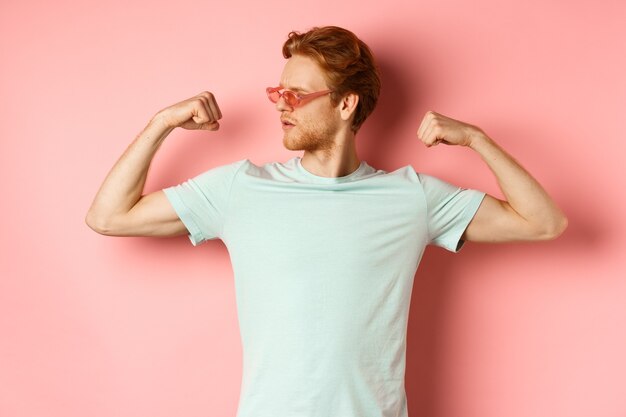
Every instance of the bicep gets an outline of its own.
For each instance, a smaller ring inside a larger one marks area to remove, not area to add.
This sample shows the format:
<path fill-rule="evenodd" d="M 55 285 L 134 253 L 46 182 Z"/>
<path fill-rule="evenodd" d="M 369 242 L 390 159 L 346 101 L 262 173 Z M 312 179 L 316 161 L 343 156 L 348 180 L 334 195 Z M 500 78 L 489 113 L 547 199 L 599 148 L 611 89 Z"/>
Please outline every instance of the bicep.
<path fill-rule="evenodd" d="M 495 198 L 487 194 L 484 198 L 476 213 L 463 234 L 462 240 L 477 242 L 501 242 L 531 240 L 536 239 L 537 231 L 532 228 L 531 224 L 522 217 L 512 208 L 508 202 Z"/>
<path fill-rule="evenodd" d="M 162 237 L 183 235 L 188 233 L 187 229 L 167 198 L 162 189 L 149 194 L 142 196 L 129 212 L 114 219 L 107 234 L 117 236 L 158 236 Z"/>

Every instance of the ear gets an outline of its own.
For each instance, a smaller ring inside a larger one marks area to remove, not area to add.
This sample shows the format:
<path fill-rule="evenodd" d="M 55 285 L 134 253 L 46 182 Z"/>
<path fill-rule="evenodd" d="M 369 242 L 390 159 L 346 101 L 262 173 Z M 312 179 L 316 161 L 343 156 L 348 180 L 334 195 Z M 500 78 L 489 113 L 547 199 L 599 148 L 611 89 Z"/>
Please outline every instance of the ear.
<path fill-rule="evenodd" d="M 355 112 L 357 106 L 359 101 L 359 96 L 355 93 L 349 93 L 344 96 L 339 104 L 339 109 L 341 116 L 342 120 L 349 120 Z"/>

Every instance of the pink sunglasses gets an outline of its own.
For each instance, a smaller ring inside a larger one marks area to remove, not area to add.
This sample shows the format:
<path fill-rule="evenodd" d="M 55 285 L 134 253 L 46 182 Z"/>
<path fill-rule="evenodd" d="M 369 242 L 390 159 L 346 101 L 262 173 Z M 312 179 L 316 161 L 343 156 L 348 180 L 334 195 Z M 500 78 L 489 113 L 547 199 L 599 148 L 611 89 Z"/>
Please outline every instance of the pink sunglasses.
<path fill-rule="evenodd" d="M 282 92 L 279 91 L 284 89 L 279 85 L 278 87 L 269 87 L 265 90 L 269 99 L 273 103 L 277 103 L 281 97 L 282 97 L 289 106 L 294 107 L 301 105 L 303 101 L 308 100 L 322 96 L 332 92 L 332 90 L 327 90 L 301 95 L 289 90 L 285 90 Z"/>

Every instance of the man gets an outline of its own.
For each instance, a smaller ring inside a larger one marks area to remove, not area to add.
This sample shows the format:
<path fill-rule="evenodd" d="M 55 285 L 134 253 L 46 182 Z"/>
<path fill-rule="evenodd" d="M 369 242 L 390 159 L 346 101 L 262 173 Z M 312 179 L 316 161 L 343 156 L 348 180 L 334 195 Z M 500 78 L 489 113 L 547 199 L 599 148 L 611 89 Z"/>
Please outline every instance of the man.
<path fill-rule="evenodd" d="M 428 147 L 442 143 L 467 147 L 477 152 L 495 175 L 506 198 L 504 202 L 477 190 L 463 189 L 417 172 L 410 165 L 391 172 L 376 169 L 357 158 L 355 135 L 376 104 L 381 84 L 370 49 L 351 32 L 337 27 L 322 27 L 303 33 L 291 32 L 282 50 L 287 61 L 278 86 L 266 89 L 280 114 L 285 148 L 305 152 L 285 163 L 270 163 L 259 167 L 246 159 L 209 170 L 181 184 L 142 196 L 149 164 L 163 140 L 175 128 L 217 130 L 222 115 L 212 93 L 205 92 L 159 111 L 117 162 L 102 185 L 87 216 L 87 224 L 98 233 L 117 236 L 172 236 L 188 234 L 193 246 L 218 237 L 226 244 L 233 264 L 239 321 L 244 353 L 242 383 L 238 417 L 340 416 L 344 417 L 407 416 L 404 382 L 407 320 L 412 281 L 426 244 L 435 244 L 457 253 L 465 241 L 490 242 L 554 239 L 567 227 L 566 217 L 533 177 L 479 128 L 430 111 L 423 118 L 416 135 Z"/>

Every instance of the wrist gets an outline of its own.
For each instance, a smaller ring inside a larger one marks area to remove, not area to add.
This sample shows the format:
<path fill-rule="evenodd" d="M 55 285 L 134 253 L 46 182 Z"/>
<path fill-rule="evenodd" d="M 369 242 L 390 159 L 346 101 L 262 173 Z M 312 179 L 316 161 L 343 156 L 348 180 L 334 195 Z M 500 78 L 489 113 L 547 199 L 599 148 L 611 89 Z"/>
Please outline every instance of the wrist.
<path fill-rule="evenodd" d="M 175 126 L 171 126 L 167 119 L 164 116 L 160 111 L 159 113 L 155 114 L 150 121 L 150 124 L 154 125 L 159 128 L 165 130 L 172 130 L 176 127 Z"/>
<path fill-rule="evenodd" d="M 171 132 L 171 131 L 175 129 L 168 124 L 166 119 L 161 116 L 162 115 L 157 114 L 151 119 L 146 127 L 143 132 L 143 136 L 157 144 L 160 145 Z"/>
<path fill-rule="evenodd" d="M 485 146 L 493 143 L 493 140 L 489 137 L 482 131 L 479 130 L 475 132 L 470 136 L 470 144 L 467 146 L 475 151 L 478 151 Z"/>

